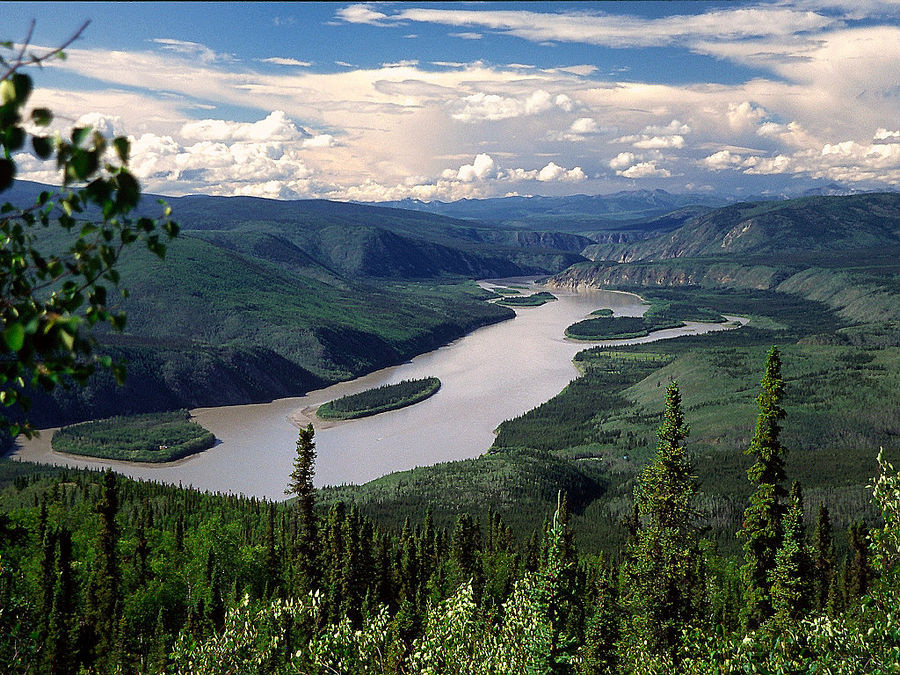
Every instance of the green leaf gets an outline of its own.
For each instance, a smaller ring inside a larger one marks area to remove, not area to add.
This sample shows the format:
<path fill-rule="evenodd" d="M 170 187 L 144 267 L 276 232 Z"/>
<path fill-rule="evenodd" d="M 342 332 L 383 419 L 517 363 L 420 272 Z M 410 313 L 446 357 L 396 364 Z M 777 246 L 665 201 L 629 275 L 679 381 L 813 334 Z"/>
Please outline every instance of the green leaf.
<path fill-rule="evenodd" d="M 121 205 L 132 208 L 137 205 L 140 195 L 140 188 L 136 179 L 129 173 L 124 171 L 115 177 L 118 190 L 117 202 Z"/>
<path fill-rule="evenodd" d="M 73 145 L 77 146 L 81 144 L 84 140 L 90 136 L 91 132 L 91 128 L 87 127 L 76 127 L 72 129 L 71 137 Z"/>
<path fill-rule="evenodd" d="M 129 160 L 130 150 L 130 143 L 128 139 L 124 137 L 117 137 L 113 140 L 113 144 L 119 157 L 123 164 L 127 164 Z"/>
<path fill-rule="evenodd" d="M 20 105 L 24 105 L 32 90 L 33 86 L 30 76 L 17 72 L 11 78 L 15 92 L 15 99 Z"/>
<path fill-rule="evenodd" d="M 5 137 L 5 144 L 8 151 L 12 152 L 20 149 L 24 144 L 26 135 L 23 129 L 18 126 L 12 126 L 6 130 Z"/>
<path fill-rule="evenodd" d="M 11 80 L 5 79 L 0 84 L 0 102 L 4 105 L 15 100 L 15 86 Z"/>
<path fill-rule="evenodd" d="M 53 112 L 47 108 L 35 108 L 31 114 L 32 121 L 38 126 L 48 126 L 53 120 Z"/>
<path fill-rule="evenodd" d="M 15 174 L 15 165 L 10 159 L 0 158 L 0 191 L 5 190 L 12 185 Z"/>
<path fill-rule="evenodd" d="M 32 143 L 35 153 L 40 159 L 45 160 L 51 156 L 53 148 L 52 139 L 48 137 L 38 136 L 32 136 Z"/>
<path fill-rule="evenodd" d="M 4 340 L 7 346 L 11 351 L 16 352 L 20 350 L 24 345 L 25 331 L 24 326 L 20 323 L 11 323 L 3 333 Z"/>

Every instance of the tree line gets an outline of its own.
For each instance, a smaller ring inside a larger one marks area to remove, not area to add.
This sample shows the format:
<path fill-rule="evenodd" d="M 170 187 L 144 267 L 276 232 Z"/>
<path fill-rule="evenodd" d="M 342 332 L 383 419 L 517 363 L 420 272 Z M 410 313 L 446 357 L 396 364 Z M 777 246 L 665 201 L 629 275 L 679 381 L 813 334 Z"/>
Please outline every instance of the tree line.
<path fill-rule="evenodd" d="M 482 521 L 463 512 L 451 528 L 437 528 L 429 517 L 390 531 L 339 501 L 326 509 L 316 506 L 314 429 L 301 430 L 294 470 L 288 480 L 289 502 L 277 503 L 132 481 L 107 473 L 45 469 L 16 477 L 4 491 L 0 523 L 0 656 L 13 672 L 230 672 L 265 672 L 506 673 L 729 672 L 744 663 L 749 672 L 805 672 L 813 666 L 855 659 L 868 664 L 863 672 L 889 672 L 900 652 L 900 627 L 891 609 L 898 593 L 900 481 L 884 462 L 875 489 L 885 522 L 875 530 L 860 522 L 851 527 L 849 548 L 842 566 L 826 506 L 819 506 L 815 531 L 809 537 L 803 525 L 802 489 L 796 484 L 788 490 L 779 435 L 784 417 L 779 353 L 774 348 L 768 355 L 753 440 L 747 452 L 755 460 L 747 475 L 754 487 L 741 527 L 742 557 L 721 557 L 699 527 L 695 476 L 688 449 L 689 430 L 677 384 L 669 384 L 656 455 L 638 479 L 631 516 L 623 520 L 627 544 L 614 556 L 581 555 L 575 545 L 566 495 L 544 527 L 521 541 L 495 512 Z"/>

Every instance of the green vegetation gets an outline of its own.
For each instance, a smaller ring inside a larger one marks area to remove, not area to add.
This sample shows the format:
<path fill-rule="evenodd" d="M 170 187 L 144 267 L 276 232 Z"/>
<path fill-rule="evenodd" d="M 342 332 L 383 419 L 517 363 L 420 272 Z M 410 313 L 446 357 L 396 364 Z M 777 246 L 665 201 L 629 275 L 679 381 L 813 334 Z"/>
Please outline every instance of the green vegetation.
<path fill-rule="evenodd" d="M 384 385 L 355 394 L 349 395 L 327 402 L 319 407 L 316 414 L 323 419 L 347 420 L 360 418 L 406 407 L 424 400 L 437 393 L 441 385 L 440 380 L 434 376 L 420 379 L 404 380 L 396 384 Z"/>
<path fill-rule="evenodd" d="M 518 288 L 510 287 L 494 287 L 490 289 L 499 295 L 505 296 L 514 295 L 518 295 L 522 292 Z"/>
<path fill-rule="evenodd" d="M 140 186 L 127 167 L 131 144 L 124 135 L 110 140 L 88 127 L 74 127 L 67 141 L 58 133 L 45 133 L 55 118 L 50 109 L 38 107 L 25 111 L 33 90 L 33 79 L 23 71 L 28 67 L 38 67 L 64 56 L 63 49 L 79 37 L 86 23 L 61 48 L 33 50 L 28 43 L 18 46 L 6 41 L 0 47 L 0 193 L 15 187 L 16 160 L 32 150 L 38 159 L 54 161 L 61 188 L 48 188 L 26 202 L 3 201 L 0 207 L 0 379 L 0 404 L 11 413 L 0 416 L 0 434 L 33 433 L 34 428 L 25 415 L 32 402 L 29 389 L 51 390 L 64 380 L 84 383 L 97 367 L 111 369 L 118 381 L 124 379 L 124 366 L 96 352 L 90 329 L 104 325 L 119 331 L 125 326 L 125 314 L 115 310 L 115 300 L 107 290 L 116 289 L 120 282 L 119 259 L 126 247 L 139 241 L 161 259 L 166 253 L 166 242 L 178 234 L 178 226 L 168 219 L 169 210 L 157 207 L 155 215 L 162 211 L 162 220 L 134 216 L 140 197 Z M 95 216 L 85 220 L 84 213 Z"/>
<path fill-rule="evenodd" d="M 590 316 L 603 317 L 612 317 L 614 313 L 612 309 L 606 308 L 601 308 L 591 312 Z"/>
<path fill-rule="evenodd" d="M 545 291 L 543 291 L 524 296 L 505 297 L 495 303 L 496 304 L 512 307 L 537 307 L 557 299 L 553 294 Z"/>
<path fill-rule="evenodd" d="M 683 326 L 684 322 L 660 318 L 632 317 L 597 317 L 576 322 L 565 329 L 566 337 L 577 340 L 593 341 L 635 338 L 647 336 L 654 331 Z"/>
<path fill-rule="evenodd" d="M 288 489 L 297 500 L 275 503 L 128 480 L 111 474 L 36 466 L 0 460 L 0 655 L 9 672 L 92 672 L 297 674 L 430 672 L 505 675 L 512 672 L 643 674 L 732 672 L 737 663 L 743 672 L 893 672 L 900 657 L 896 611 L 900 590 L 900 477 L 880 454 L 872 490 L 877 511 L 871 526 L 855 522 L 847 544 L 836 545 L 821 514 L 814 546 L 806 540 L 800 491 L 795 487 L 783 520 L 772 583 L 774 615 L 755 630 L 747 630 L 740 619 L 746 607 L 737 557 L 723 557 L 702 534 L 703 499 L 690 457 L 695 456 L 686 426 L 692 421 L 675 385 L 669 385 L 655 460 L 642 469 L 629 518 L 619 524 L 629 540 L 610 557 L 585 555 L 573 537 L 577 522 L 565 496 L 557 493 L 551 519 L 523 538 L 515 536 L 503 517 L 491 509 L 480 519 L 463 512 L 448 526 L 438 525 L 428 511 L 422 521 L 388 529 L 341 501 L 327 502 L 310 486 L 315 457 L 312 427 L 301 433 Z M 796 591 L 820 586 L 831 579 L 827 607 Z M 822 572 L 817 551 L 844 559 L 835 573 Z M 524 460 L 547 452 L 514 453 Z"/>
<path fill-rule="evenodd" d="M 182 410 L 165 413 L 153 413 L 130 416 L 120 416 L 102 420 L 85 422 L 64 427 L 55 432 L 51 440 L 52 448 L 58 452 L 116 460 L 142 462 L 162 462 L 173 461 L 212 447 L 216 440 L 213 434 L 191 420 L 189 411 Z"/>

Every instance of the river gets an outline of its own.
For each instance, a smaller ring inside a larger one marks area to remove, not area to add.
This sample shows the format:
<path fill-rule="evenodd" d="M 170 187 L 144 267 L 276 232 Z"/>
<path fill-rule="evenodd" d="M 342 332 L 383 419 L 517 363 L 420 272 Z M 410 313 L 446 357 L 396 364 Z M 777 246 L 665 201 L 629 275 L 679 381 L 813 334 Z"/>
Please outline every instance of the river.
<path fill-rule="evenodd" d="M 681 328 L 659 331 L 644 338 L 597 343 L 574 342 L 564 338 L 563 329 L 599 308 L 611 308 L 619 316 L 640 316 L 646 308 L 637 296 L 619 292 L 549 289 L 559 300 L 539 307 L 517 308 L 515 319 L 484 327 L 437 350 L 416 357 L 408 362 L 298 397 L 281 399 L 268 403 L 195 409 L 192 416 L 218 438 L 217 444 L 209 450 L 170 464 L 158 465 L 83 459 L 53 453 L 48 444 L 53 430 L 45 430 L 39 438 L 22 442 L 11 456 L 16 459 L 82 467 L 110 467 L 131 477 L 191 486 L 205 490 L 280 499 L 293 463 L 298 426 L 313 420 L 316 431 L 317 462 L 315 481 L 317 485 L 359 484 L 389 473 L 424 465 L 479 456 L 491 446 L 495 428 L 503 421 L 517 416 L 554 396 L 578 374 L 571 360 L 577 352 L 594 344 L 614 345 L 642 342 L 725 329 L 724 324 L 690 323 Z M 414 406 L 357 420 L 325 424 L 313 416 L 315 407 L 333 398 L 406 379 L 436 376 L 443 382 L 438 394 Z"/>

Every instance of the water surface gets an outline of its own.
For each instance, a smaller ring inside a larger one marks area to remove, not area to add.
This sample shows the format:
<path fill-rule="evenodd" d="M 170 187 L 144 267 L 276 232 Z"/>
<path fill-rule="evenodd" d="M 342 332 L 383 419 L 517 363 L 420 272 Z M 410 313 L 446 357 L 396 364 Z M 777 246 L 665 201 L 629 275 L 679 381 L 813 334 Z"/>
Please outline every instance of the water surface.
<path fill-rule="evenodd" d="M 132 477 L 193 486 L 205 490 L 238 493 L 273 499 L 282 498 L 295 453 L 298 426 L 312 420 L 316 429 L 317 461 L 315 482 L 318 486 L 365 482 L 391 472 L 446 461 L 478 457 L 493 443 L 493 432 L 502 421 L 515 417 L 553 397 L 578 374 L 571 358 L 592 344 L 629 344 L 725 328 L 719 324 L 690 323 L 683 328 L 660 331 L 644 338 L 596 343 L 576 342 L 565 339 L 564 328 L 601 307 L 612 308 L 617 316 L 640 316 L 646 308 L 637 296 L 619 292 L 549 289 L 560 300 L 532 308 L 515 308 L 517 318 L 477 330 L 448 345 L 402 364 L 298 397 L 277 400 L 270 403 L 195 409 L 192 414 L 221 441 L 209 450 L 173 463 L 154 465 L 73 458 L 49 450 L 50 429 L 38 439 L 24 442 L 13 458 L 82 467 L 110 467 Z M 381 385 L 435 375 L 443 383 L 438 393 L 417 405 L 361 419 L 327 424 L 314 417 L 315 407 L 331 399 Z"/>

